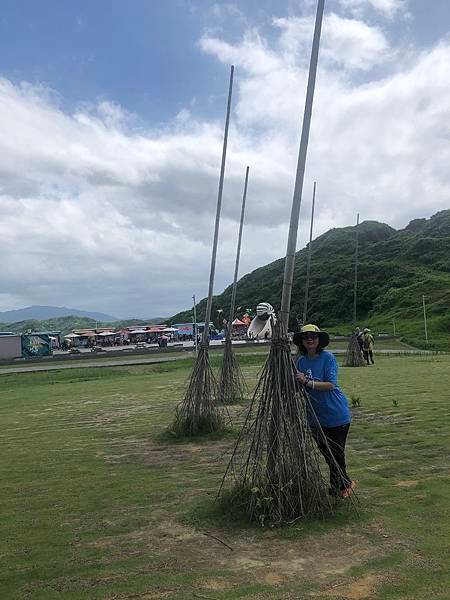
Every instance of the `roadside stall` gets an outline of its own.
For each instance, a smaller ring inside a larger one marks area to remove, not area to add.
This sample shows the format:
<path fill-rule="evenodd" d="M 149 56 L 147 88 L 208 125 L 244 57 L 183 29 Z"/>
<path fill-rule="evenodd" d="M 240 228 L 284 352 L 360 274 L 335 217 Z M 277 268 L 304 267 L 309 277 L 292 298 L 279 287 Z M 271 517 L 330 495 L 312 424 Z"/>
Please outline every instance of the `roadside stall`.
<path fill-rule="evenodd" d="M 147 341 L 150 343 L 157 343 L 158 338 L 161 336 L 165 328 L 165 325 L 154 325 L 148 328 L 148 336 Z"/>
<path fill-rule="evenodd" d="M 120 339 L 120 333 L 109 331 L 103 331 L 100 333 L 96 334 L 96 343 L 102 346 L 115 346 L 116 340 Z"/>
<path fill-rule="evenodd" d="M 149 333 L 148 329 L 144 328 L 140 328 L 138 329 L 130 330 L 128 333 L 128 337 L 131 344 L 142 343 L 148 342 L 147 341 Z"/>
<path fill-rule="evenodd" d="M 193 323 L 178 323 L 173 326 L 178 330 L 174 337 L 180 341 L 192 341 L 194 333 L 194 327 Z M 198 324 L 197 325 L 197 333 L 198 331 Z"/>
<path fill-rule="evenodd" d="M 247 325 L 242 321 L 236 318 L 232 323 L 232 329 L 231 334 L 233 339 L 243 339 L 246 337 L 247 329 Z"/>

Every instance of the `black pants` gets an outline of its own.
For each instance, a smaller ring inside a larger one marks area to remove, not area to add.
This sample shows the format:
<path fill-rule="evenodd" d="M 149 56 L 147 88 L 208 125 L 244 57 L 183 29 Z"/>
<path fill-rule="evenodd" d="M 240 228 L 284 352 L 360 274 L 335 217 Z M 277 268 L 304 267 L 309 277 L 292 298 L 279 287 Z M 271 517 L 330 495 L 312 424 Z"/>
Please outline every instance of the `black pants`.
<path fill-rule="evenodd" d="M 368 365 L 370 364 L 369 361 L 369 357 L 370 355 L 370 360 L 372 364 L 374 364 L 373 353 L 373 351 L 371 350 L 363 350 L 364 357 Z"/>
<path fill-rule="evenodd" d="M 341 426 L 328 428 L 324 427 L 322 429 L 325 439 L 325 441 L 317 429 L 312 429 L 313 436 L 330 469 L 330 493 L 336 494 L 350 486 L 351 480 L 346 471 L 345 452 L 345 446 L 350 424 Z"/>

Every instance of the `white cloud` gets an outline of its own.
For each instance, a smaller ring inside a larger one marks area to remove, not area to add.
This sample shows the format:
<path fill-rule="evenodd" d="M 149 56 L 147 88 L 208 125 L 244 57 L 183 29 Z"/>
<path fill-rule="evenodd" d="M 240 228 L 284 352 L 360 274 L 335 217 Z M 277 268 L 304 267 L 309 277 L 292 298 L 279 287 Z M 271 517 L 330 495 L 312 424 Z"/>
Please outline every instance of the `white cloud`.
<path fill-rule="evenodd" d="M 195 119 L 195 106 L 184 107 L 166 127 L 154 131 L 114 102 L 85 105 L 71 115 L 60 108 L 56 95 L 41 87 L 14 85 L 5 79 L 0 80 L 0 240 L 0 289 L 8 292 L 0 297 L 0 310 L 33 303 L 66 305 L 96 309 L 120 315 L 169 314 L 189 305 L 191 294 L 206 295 L 224 123 Z M 450 94 L 450 44 L 445 42 L 421 54 L 410 53 L 402 65 L 397 48 L 389 44 L 382 30 L 363 21 L 330 14 L 325 21 L 308 159 L 299 245 L 307 238 L 312 179 L 318 179 L 316 233 L 353 223 L 357 211 L 363 219 L 376 219 L 401 227 L 414 217 L 428 216 L 449 205 L 450 192 L 450 109 L 447 101 Z M 223 63 L 236 63 L 235 99 L 230 133 L 217 270 L 216 291 L 231 282 L 245 166 L 250 164 L 248 207 L 241 265 L 242 273 L 284 255 L 304 100 L 312 30 L 310 19 L 275 19 L 271 43 L 255 30 L 248 30 L 236 44 L 218 37 L 204 36 L 200 47 Z M 375 66 L 378 77 L 367 82 Z"/>
<path fill-rule="evenodd" d="M 321 60 L 350 69 L 370 70 L 373 66 L 384 62 L 390 58 L 392 52 L 387 39 L 379 27 L 371 26 L 359 20 L 343 18 L 331 12 L 324 21 L 321 45 Z M 274 20 L 274 24 L 281 29 L 280 44 L 288 61 L 300 56 L 304 63 L 308 53 L 311 35 L 314 25 L 313 18 L 284 18 Z"/>
<path fill-rule="evenodd" d="M 237 19 L 242 22 L 247 22 L 244 14 L 235 3 L 220 2 L 222 3 L 214 3 L 211 9 L 212 14 L 219 19 L 223 19 L 227 17 L 232 17 Z"/>
<path fill-rule="evenodd" d="M 340 5 L 345 9 L 350 10 L 354 15 L 361 16 L 365 9 L 369 7 L 380 13 L 388 19 L 392 19 L 398 15 L 408 16 L 407 5 L 407 0 L 339 0 Z"/>

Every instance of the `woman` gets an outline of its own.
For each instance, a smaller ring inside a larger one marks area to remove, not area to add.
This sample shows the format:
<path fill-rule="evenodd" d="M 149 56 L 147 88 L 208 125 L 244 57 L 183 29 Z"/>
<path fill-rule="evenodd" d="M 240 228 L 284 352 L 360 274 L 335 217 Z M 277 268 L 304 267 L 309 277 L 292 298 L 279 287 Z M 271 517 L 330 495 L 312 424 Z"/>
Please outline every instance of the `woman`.
<path fill-rule="evenodd" d="M 345 446 L 351 420 L 351 415 L 347 399 L 339 387 L 337 381 L 337 362 L 333 354 L 323 349 L 329 344 L 329 335 L 321 330 L 316 325 L 308 324 L 301 327 L 300 332 L 294 334 L 293 341 L 299 350 L 300 356 L 296 363 L 297 371 L 296 378 L 306 389 L 309 395 L 314 413 L 310 419 L 310 423 L 313 435 L 330 469 L 330 493 L 344 498 L 351 495 L 356 484 L 351 480 L 346 471 L 345 452 Z M 325 438 L 321 435 L 317 422 L 319 422 Z"/>

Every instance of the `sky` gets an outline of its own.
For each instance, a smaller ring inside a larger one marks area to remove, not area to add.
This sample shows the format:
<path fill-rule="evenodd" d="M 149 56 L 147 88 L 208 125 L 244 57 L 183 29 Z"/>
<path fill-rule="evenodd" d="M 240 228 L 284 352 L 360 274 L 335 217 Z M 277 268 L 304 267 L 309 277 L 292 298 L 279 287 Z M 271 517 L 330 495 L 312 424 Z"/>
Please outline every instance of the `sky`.
<path fill-rule="evenodd" d="M 0 312 L 35 304 L 103 311 L 119 318 L 169 316 L 192 305 L 193 293 L 199 300 L 207 295 L 230 66 L 236 65 L 214 292 L 219 293 L 232 282 L 245 171 L 250 166 L 246 214 L 239 276 L 285 255 L 316 5 L 315 0 L 243 0 L 234 3 L 205 0 L 80 0 L 76 2 L 2 0 L 0 26 Z M 314 237 L 330 229 L 354 224 L 359 211 L 361 220 L 378 220 L 399 229 L 415 218 L 428 217 L 450 206 L 450 3 L 441 0 L 326 0 L 316 88 L 298 238 L 298 249 L 308 241 L 313 180 L 317 180 Z"/>

